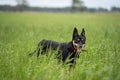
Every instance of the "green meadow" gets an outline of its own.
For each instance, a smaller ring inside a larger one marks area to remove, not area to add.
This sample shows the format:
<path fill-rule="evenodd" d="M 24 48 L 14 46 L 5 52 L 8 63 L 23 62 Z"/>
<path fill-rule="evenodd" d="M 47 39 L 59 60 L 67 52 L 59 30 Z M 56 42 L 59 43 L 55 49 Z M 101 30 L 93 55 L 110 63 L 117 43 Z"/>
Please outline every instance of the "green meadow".
<path fill-rule="evenodd" d="M 0 12 L 0 80 L 120 80 L 120 13 L 72 13 L 74 14 L 66 13 L 25 13 L 27 12 L 19 13 L 13 13 L 7 12 L 9 13 Z M 89 52 L 84 52 L 80 54 L 80 58 L 77 61 L 75 68 L 70 70 L 69 69 L 68 65 L 63 65 L 59 63 L 58 62 L 54 55 L 57 52 L 47 52 L 53 55 L 51 55 L 45 56 L 47 55 L 41 55 L 37 60 L 36 54 L 35 54 L 31 57 L 28 56 L 29 53 L 33 51 L 36 47 L 39 41 L 43 39 L 47 39 L 54 40 L 60 42 L 68 42 L 72 40 L 72 34 L 74 27 L 77 27 L 80 33 L 83 27 L 85 28 L 87 41 L 86 39 L 86 46 L 83 48 Z"/>

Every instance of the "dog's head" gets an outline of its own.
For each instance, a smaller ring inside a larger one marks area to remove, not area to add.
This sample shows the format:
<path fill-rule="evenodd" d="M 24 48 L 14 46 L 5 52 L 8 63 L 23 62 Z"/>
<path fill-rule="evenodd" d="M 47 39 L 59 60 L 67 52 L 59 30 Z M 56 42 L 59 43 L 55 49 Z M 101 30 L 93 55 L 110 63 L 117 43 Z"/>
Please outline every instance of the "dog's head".
<path fill-rule="evenodd" d="M 72 43 L 74 48 L 76 52 L 81 52 L 83 47 L 85 46 L 86 39 L 85 35 L 85 31 L 84 28 L 83 28 L 81 33 L 79 35 L 78 32 L 77 28 L 74 28 L 73 33 Z"/>

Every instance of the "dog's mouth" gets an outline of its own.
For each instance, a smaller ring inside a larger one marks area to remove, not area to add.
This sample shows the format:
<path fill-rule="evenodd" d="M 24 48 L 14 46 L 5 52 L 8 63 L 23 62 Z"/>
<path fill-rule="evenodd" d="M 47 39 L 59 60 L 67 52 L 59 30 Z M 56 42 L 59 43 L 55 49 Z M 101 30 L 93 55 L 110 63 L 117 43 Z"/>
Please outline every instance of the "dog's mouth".
<path fill-rule="evenodd" d="M 74 46 L 76 48 L 76 52 L 80 53 L 81 52 L 83 47 L 81 46 L 82 47 Z"/>
<path fill-rule="evenodd" d="M 80 45 L 76 43 L 75 44 L 73 40 L 73 44 L 75 51 L 79 53 L 82 52 L 83 47 L 85 47 L 85 44 Z"/>

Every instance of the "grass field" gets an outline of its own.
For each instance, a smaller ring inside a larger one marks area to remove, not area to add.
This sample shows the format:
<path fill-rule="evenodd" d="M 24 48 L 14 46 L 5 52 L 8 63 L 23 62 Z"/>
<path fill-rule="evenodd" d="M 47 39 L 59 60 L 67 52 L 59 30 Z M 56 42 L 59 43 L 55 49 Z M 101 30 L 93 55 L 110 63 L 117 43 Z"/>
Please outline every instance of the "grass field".
<path fill-rule="evenodd" d="M 79 14 L 57 13 L 6 13 L 2 13 L 1 11 L 0 16 L 0 80 L 120 80 L 120 13 L 84 13 Z M 81 53 L 80 57 L 77 61 L 76 67 L 72 70 L 68 72 L 68 67 L 67 65 L 63 66 L 62 65 L 57 63 L 57 59 L 54 58 L 54 55 L 44 56 L 40 56 L 38 60 L 35 55 L 32 57 L 28 57 L 28 53 L 34 50 L 37 44 L 40 40 L 45 39 L 55 40 L 61 42 L 67 42 L 71 41 L 72 37 L 72 32 L 74 27 L 77 27 L 80 33 L 83 27 L 85 27 L 87 40 L 85 49 L 89 51 L 87 52 Z"/>

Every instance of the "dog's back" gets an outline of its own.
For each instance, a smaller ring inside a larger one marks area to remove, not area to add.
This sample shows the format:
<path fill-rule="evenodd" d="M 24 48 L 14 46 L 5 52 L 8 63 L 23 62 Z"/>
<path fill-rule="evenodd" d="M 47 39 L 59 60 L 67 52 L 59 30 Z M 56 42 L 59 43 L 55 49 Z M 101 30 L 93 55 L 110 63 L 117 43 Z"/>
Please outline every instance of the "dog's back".
<path fill-rule="evenodd" d="M 49 40 L 43 40 L 39 42 L 38 46 L 42 46 L 43 50 L 46 49 L 50 49 L 51 47 L 52 50 L 56 50 L 60 45 L 61 44 L 55 41 Z"/>

